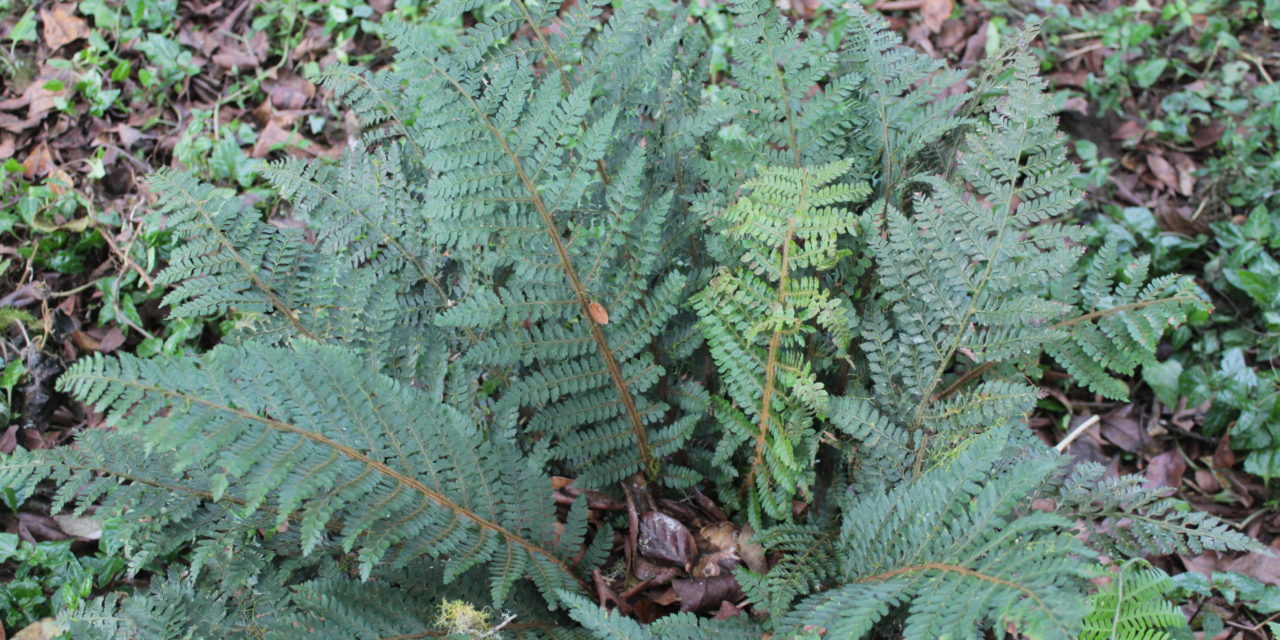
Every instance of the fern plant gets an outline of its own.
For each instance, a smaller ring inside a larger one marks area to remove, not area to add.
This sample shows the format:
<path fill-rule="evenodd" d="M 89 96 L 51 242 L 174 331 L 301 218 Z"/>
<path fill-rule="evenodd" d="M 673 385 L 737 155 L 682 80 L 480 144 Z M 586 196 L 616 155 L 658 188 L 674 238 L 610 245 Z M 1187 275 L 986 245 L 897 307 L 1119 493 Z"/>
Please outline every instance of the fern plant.
<path fill-rule="evenodd" d="M 1094 555 L 1258 547 L 1223 523 L 1083 464 L 1074 472 L 1025 428 L 1040 372 L 1055 361 L 1087 388 L 1120 398 L 1125 374 L 1152 359 L 1161 333 L 1206 304 L 1189 279 L 1147 279 L 1144 261 L 1125 262 L 1110 249 L 1081 261 L 1080 229 L 1061 220 L 1078 199 L 1044 86 L 1016 41 L 969 93 L 935 98 L 957 75 L 901 47 L 880 20 L 850 7 L 848 37 L 838 42 L 792 26 L 765 0 L 736 1 L 734 63 L 727 83 L 706 88 L 711 41 L 681 4 L 509 2 L 485 14 L 447 47 L 413 24 L 386 28 L 400 55 L 387 71 L 331 66 L 318 78 L 358 114 L 365 133 L 338 165 L 282 161 L 268 174 L 317 238 L 266 225 L 252 209 L 178 171 L 152 176 L 159 211 L 186 243 L 161 276 L 175 315 L 234 310 L 241 320 L 224 344 L 201 356 L 93 358 L 75 364 L 58 384 L 105 415 L 109 428 L 80 434 L 75 448 L 16 453 L 0 462 L 0 481 L 20 503 L 46 478 L 59 485 L 52 507 L 109 516 L 133 571 L 154 570 L 149 590 L 104 598 L 64 620 L 75 637 L 411 638 L 480 633 L 511 638 L 964 637 L 1015 629 L 1029 638 L 1074 638 L 1088 621 Z M 678 498 L 704 488 L 765 546 L 767 564 L 732 571 L 750 614 L 717 621 L 684 611 L 644 624 L 601 606 L 602 582 L 633 586 L 634 522 L 601 514 L 585 496 L 559 508 L 551 498 L 553 475 L 613 496 Z M 433 18 L 458 23 L 479 2 L 442 1 Z"/>

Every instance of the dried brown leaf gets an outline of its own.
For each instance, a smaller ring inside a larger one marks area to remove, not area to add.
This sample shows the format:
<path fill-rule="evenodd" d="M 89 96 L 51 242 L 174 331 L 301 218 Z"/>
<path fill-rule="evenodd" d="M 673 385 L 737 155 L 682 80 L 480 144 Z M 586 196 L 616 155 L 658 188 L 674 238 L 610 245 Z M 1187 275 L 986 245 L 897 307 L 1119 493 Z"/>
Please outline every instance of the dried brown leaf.
<path fill-rule="evenodd" d="M 51 517 L 32 513 L 20 512 L 17 516 L 17 532 L 20 538 L 29 542 L 50 541 L 58 541 L 70 539 L 69 535 L 62 531 L 57 522 Z"/>
<path fill-rule="evenodd" d="M 1160 153 L 1150 153 L 1145 156 L 1146 164 L 1157 181 L 1171 191 L 1178 191 L 1178 176 L 1176 171 L 1172 165 Z"/>
<path fill-rule="evenodd" d="M 1237 460 L 1234 452 L 1230 446 L 1230 434 L 1224 434 L 1219 440 L 1212 456 L 1212 464 L 1214 469 L 1227 469 L 1233 467 Z"/>
<path fill-rule="evenodd" d="M 45 141 L 41 141 L 29 153 L 27 157 L 22 163 L 24 177 L 30 180 L 36 177 L 47 175 L 54 170 L 54 165 L 52 155 L 48 145 Z"/>
<path fill-rule="evenodd" d="M 272 105 L 279 109 L 297 110 L 303 108 L 309 99 L 315 95 L 316 89 L 315 85 L 300 76 L 290 73 L 283 73 L 278 79 L 263 81 L 262 87 L 269 97 Z"/>
<path fill-rule="evenodd" d="M 943 24 L 950 16 L 954 8 L 953 0 L 925 0 L 922 4 L 920 10 L 923 26 L 931 33 L 936 33 L 941 30 Z"/>
<path fill-rule="evenodd" d="M 55 50 L 75 40 L 87 37 L 90 31 L 85 20 L 72 14 L 73 5 L 56 5 L 51 9 L 41 9 L 40 14 L 43 24 L 43 38 L 45 43 L 51 50 Z"/>
<path fill-rule="evenodd" d="M 722 602 L 731 602 L 743 599 L 744 595 L 736 579 L 731 575 L 722 575 L 703 579 L 681 579 L 672 581 L 672 588 L 679 599 L 681 611 L 709 611 L 718 610 Z"/>
<path fill-rule="evenodd" d="M 1219 564 L 1217 571 L 1230 571 L 1242 574 L 1269 585 L 1280 585 L 1280 556 L 1269 556 L 1256 552 L 1251 552 L 1244 555 Z"/>
<path fill-rule="evenodd" d="M 1145 128 L 1140 122 L 1130 120 L 1122 123 L 1112 131 L 1111 138 L 1113 139 L 1136 143 L 1145 135 Z"/>
<path fill-rule="evenodd" d="M 1149 439 L 1139 421 L 1131 417 L 1132 405 L 1128 405 L 1101 415 L 1100 433 L 1106 440 L 1123 450 L 1132 453 L 1137 453 L 1143 450 L 1148 444 Z"/>
<path fill-rule="evenodd" d="M 1180 452 L 1171 449 L 1151 458 L 1146 469 L 1146 486 L 1150 488 L 1169 487 L 1175 489 L 1180 486 L 1183 475 L 1186 469 L 1186 463 Z"/>
<path fill-rule="evenodd" d="M 61 636 L 65 630 L 56 622 L 54 618 L 45 618 L 35 622 L 20 630 L 13 636 L 12 640 L 53 640 Z"/>
<path fill-rule="evenodd" d="M 67 534 L 72 536 L 81 541 L 92 541 L 99 540 L 103 532 L 103 523 L 94 517 L 84 516 L 56 515 L 51 517 L 57 522 L 60 529 Z"/>
<path fill-rule="evenodd" d="M 1203 149 L 1212 145 L 1218 142 L 1225 132 L 1225 127 L 1223 123 L 1219 121 L 1213 121 L 1196 129 L 1192 135 L 1191 139 L 1194 146 L 1198 149 Z"/>
<path fill-rule="evenodd" d="M 251 152 L 251 157 L 258 158 L 264 158 L 278 145 L 288 144 L 292 140 L 300 140 L 290 130 L 281 125 L 279 119 L 273 119 L 266 126 L 260 134 Z"/>
<path fill-rule="evenodd" d="M 12 424 L 7 427 L 3 433 L 0 433 L 0 454 L 10 454 L 16 449 L 17 443 L 17 432 L 20 427 L 16 424 Z"/>
<path fill-rule="evenodd" d="M 726 549 L 700 556 L 690 572 L 694 578 L 706 578 L 730 574 L 734 567 L 741 565 L 742 561 L 734 549 Z"/>
<path fill-rule="evenodd" d="M 1194 173 L 1200 168 L 1189 155 L 1181 152 L 1172 152 L 1170 153 L 1177 176 L 1177 189 L 1178 193 L 1184 196 L 1193 196 L 1196 180 Z"/>

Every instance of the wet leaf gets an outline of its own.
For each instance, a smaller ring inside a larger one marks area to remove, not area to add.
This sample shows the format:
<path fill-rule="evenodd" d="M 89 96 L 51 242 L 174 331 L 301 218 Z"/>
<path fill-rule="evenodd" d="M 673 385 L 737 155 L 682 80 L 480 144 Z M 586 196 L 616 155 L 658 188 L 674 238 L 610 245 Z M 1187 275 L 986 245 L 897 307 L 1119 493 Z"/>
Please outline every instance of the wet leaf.
<path fill-rule="evenodd" d="M 638 544 L 640 554 L 649 558 L 683 566 L 692 562 L 696 553 L 696 545 L 692 535 L 684 525 L 674 518 L 658 511 L 647 511 L 640 517 Z"/>
<path fill-rule="evenodd" d="M 732 602 L 742 599 L 744 595 L 736 579 L 731 575 L 722 575 L 703 579 L 680 579 L 672 581 L 672 588 L 679 599 L 681 611 L 695 611 L 699 612 L 718 610 L 723 602 Z"/>

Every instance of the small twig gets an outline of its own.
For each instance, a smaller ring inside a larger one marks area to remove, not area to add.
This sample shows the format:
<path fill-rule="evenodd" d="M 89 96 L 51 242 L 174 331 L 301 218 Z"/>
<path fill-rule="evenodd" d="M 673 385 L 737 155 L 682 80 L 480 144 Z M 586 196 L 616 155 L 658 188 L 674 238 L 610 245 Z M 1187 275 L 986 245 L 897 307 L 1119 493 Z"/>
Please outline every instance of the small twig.
<path fill-rule="evenodd" d="M 516 614 L 509 614 L 504 620 L 482 635 L 478 638 L 488 638 L 497 636 L 503 628 L 510 624 L 510 623 L 516 619 Z"/>
<path fill-rule="evenodd" d="M 1099 31 L 1086 31 L 1063 35 L 1058 38 L 1063 41 L 1071 41 L 1092 38 L 1100 35 Z"/>
<path fill-rule="evenodd" d="M 880 11 L 891 11 L 920 9 L 924 4 L 926 0 L 883 0 L 877 3 L 873 8 Z"/>
<path fill-rule="evenodd" d="M 1094 43 L 1073 51 L 1061 57 L 1060 62 L 1064 62 L 1080 55 L 1104 48 L 1103 43 L 1097 42 L 1099 43 Z"/>
<path fill-rule="evenodd" d="M 84 284 L 66 291 L 50 293 L 48 297 L 53 298 L 61 298 L 70 296 L 92 287 L 97 284 L 98 280 L 94 279 Z"/>
<path fill-rule="evenodd" d="M 155 287 L 155 283 L 149 274 L 128 255 L 127 251 L 123 251 L 107 231 L 98 225 L 94 224 L 93 226 L 108 244 L 113 254 L 123 261 L 126 266 L 134 270 L 147 285 L 150 293 Z"/>
<path fill-rule="evenodd" d="M 1268 84 L 1273 84 L 1274 81 L 1264 66 L 1264 61 L 1259 57 L 1243 51 L 1237 53 L 1238 55 L 1248 61 L 1253 63 L 1261 74 L 1266 80 Z"/>
<path fill-rule="evenodd" d="M 1190 221 L 1196 221 L 1197 219 L 1203 211 L 1209 200 L 1208 198 L 1204 198 L 1200 202 L 1192 216 L 1190 217 Z"/>
<path fill-rule="evenodd" d="M 28 333 L 22 321 L 18 318 L 12 318 L 11 323 L 16 325 L 19 329 L 23 336 L 27 349 L 30 349 L 31 345 L 32 344 Z"/>
<path fill-rule="evenodd" d="M 1065 452 L 1068 446 L 1087 429 L 1100 421 L 1100 416 L 1093 415 L 1075 428 L 1060 442 L 1054 448 L 1060 452 Z"/>

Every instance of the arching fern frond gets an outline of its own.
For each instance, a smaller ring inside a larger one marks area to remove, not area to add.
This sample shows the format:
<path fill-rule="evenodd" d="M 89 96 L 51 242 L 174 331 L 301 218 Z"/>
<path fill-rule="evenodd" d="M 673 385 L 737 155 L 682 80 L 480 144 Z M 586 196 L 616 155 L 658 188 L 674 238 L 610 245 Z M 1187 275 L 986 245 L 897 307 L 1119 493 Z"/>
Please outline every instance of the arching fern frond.
<path fill-rule="evenodd" d="M 1204 512 L 1196 510 L 1183 501 L 1169 497 L 1167 489 L 1160 487 L 1145 487 L 1140 476 L 1130 474 L 1107 479 L 1104 466 L 1091 462 L 1082 462 L 1061 485 L 1044 492 L 1044 497 L 1053 499 L 1058 513 L 1078 520 L 1087 526 L 1092 547 L 1117 557 L 1137 557 L 1175 553 L 1198 554 L 1208 550 L 1247 549 L 1264 552 L 1264 547 L 1256 540 Z"/>
<path fill-rule="evenodd" d="M 60 385 L 107 414 L 109 423 L 144 440 L 151 450 L 172 451 L 176 468 L 195 468 L 208 475 L 213 500 L 220 499 L 235 482 L 249 512 L 275 500 L 275 526 L 284 526 L 296 512 L 304 552 L 315 548 L 328 533 L 325 527 L 335 519 L 343 523 L 340 538 L 344 549 L 358 551 L 361 573 L 367 577 L 389 553 L 401 564 L 419 555 L 445 558 L 448 576 L 485 562 L 493 569 L 493 593 L 498 601 L 527 570 L 547 589 L 576 588 L 576 577 L 552 544 L 554 517 L 545 489 L 547 480 L 520 462 L 498 433 L 484 434 L 459 411 L 368 371 L 362 359 L 341 349 L 300 342 L 293 349 L 219 347 L 200 359 L 171 360 L 163 365 L 133 358 L 81 360 L 60 381 Z"/>
<path fill-rule="evenodd" d="M 904 638 L 919 640 L 950 634 L 969 636 L 981 625 L 1002 626 L 1009 622 L 1031 638 L 1070 638 L 1085 607 L 1079 589 L 1089 552 L 1069 534 L 1070 521 L 1053 514 L 1024 511 L 1026 500 L 1058 466 L 1051 455 L 1033 455 L 1006 466 L 999 458 L 1009 441 L 1010 425 L 970 439 L 953 459 L 926 473 L 921 479 L 884 493 L 871 493 L 853 500 L 844 510 L 840 547 L 844 557 L 843 577 L 846 582 L 883 588 L 908 607 Z M 845 623 L 862 629 L 885 611 L 862 607 L 850 612 Z M 802 601 L 800 609 L 834 612 L 829 605 L 809 607 Z M 794 617 L 788 623 L 790 627 L 811 623 Z M 849 587 L 851 597 L 863 592 L 862 587 Z M 828 601 L 827 594 L 818 594 L 816 602 Z M 832 620 L 828 612 L 819 624 Z M 874 616 L 860 622 L 855 616 Z"/>

